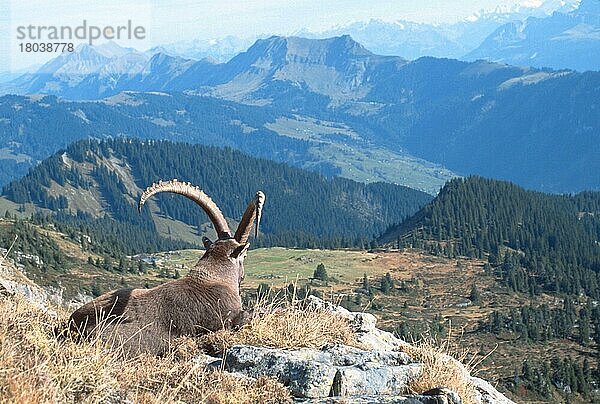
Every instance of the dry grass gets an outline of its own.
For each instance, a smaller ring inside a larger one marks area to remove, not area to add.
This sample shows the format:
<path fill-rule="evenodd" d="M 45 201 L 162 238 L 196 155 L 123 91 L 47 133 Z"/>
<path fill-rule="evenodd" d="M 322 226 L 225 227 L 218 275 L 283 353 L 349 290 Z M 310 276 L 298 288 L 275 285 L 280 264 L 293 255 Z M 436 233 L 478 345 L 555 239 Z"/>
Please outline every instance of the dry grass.
<path fill-rule="evenodd" d="M 257 380 L 241 379 L 225 372 L 209 372 L 187 359 L 199 351 L 183 341 L 171 355 L 161 358 L 146 356 L 133 359 L 124 359 L 117 347 L 112 347 L 100 340 L 78 343 L 68 340 L 61 341 L 55 337 L 53 331 L 58 321 L 20 297 L 0 297 L 0 402 L 32 403 L 45 402 L 86 402 L 93 403 L 117 401 L 125 399 L 141 403 L 187 402 L 228 403 L 253 402 L 289 402 L 288 389 L 271 379 L 263 378 Z M 64 313 L 59 313 L 59 317 L 64 317 Z"/>
<path fill-rule="evenodd" d="M 412 382 L 409 387 L 415 393 L 419 394 L 435 388 L 445 387 L 453 391 L 458 394 L 464 404 L 473 404 L 477 402 L 477 394 L 476 389 L 470 378 L 470 373 L 466 366 L 460 362 L 464 362 L 468 355 L 467 351 L 459 351 L 453 348 L 451 343 L 450 336 L 444 340 L 440 342 L 430 338 L 426 338 L 412 344 L 408 344 L 404 347 L 404 351 L 410 356 L 423 364 L 423 368 L 421 376 Z"/>
<path fill-rule="evenodd" d="M 338 343 L 348 345 L 358 346 L 355 336 L 347 320 L 328 311 L 311 306 L 304 301 L 294 299 L 290 302 L 282 298 L 269 303 L 262 301 L 257 302 L 250 322 L 238 331 L 224 330 L 203 336 L 200 341 L 203 346 L 210 351 L 222 353 L 232 346 L 238 344 L 290 349 L 303 347 L 319 349 L 329 343 Z"/>

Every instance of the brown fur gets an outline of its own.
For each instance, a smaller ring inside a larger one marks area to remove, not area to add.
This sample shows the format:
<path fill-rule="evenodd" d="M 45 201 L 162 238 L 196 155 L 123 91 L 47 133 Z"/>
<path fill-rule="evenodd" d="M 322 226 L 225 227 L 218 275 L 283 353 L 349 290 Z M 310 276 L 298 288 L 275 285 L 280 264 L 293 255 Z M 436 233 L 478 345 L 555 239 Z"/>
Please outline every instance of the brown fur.
<path fill-rule="evenodd" d="M 218 240 L 212 243 L 206 239 L 205 244 L 207 251 L 186 277 L 171 281 L 151 289 L 122 289 L 107 293 L 84 305 L 71 315 L 69 323 L 70 330 L 86 337 L 99 334 L 103 339 L 112 340 L 116 346 L 122 346 L 127 354 L 151 353 L 162 354 L 168 351 L 172 339 L 182 336 L 199 335 L 224 328 L 240 327 L 250 317 L 243 311 L 239 289 L 244 273 L 243 263 L 248 244 L 241 244 L 234 239 Z"/>

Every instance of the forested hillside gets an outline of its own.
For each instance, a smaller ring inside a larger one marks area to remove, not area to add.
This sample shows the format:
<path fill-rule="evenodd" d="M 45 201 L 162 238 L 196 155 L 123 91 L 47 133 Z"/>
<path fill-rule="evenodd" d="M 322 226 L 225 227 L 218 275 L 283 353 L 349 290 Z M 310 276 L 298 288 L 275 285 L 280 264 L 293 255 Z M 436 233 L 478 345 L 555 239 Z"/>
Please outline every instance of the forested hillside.
<path fill-rule="evenodd" d="M 582 293 L 597 299 L 600 292 L 600 193 L 586 192 L 575 195 L 550 195 L 528 191 L 507 182 L 472 177 L 453 180 L 444 187 L 437 198 L 410 219 L 400 225 L 389 229 L 381 239 L 384 242 L 401 246 L 423 247 L 437 254 L 453 257 L 461 255 L 488 259 L 490 264 L 505 280 L 511 289 L 536 294 L 544 291 L 576 295 Z"/>
<path fill-rule="evenodd" d="M 90 140 L 80 141 L 59 152 L 31 170 L 25 177 L 4 187 L 4 196 L 17 203 L 30 202 L 57 212 L 54 220 L 72 226 L 81 226 L 100 237 L 111 235 L 116 248 L 128 253 L 162 249 L 166 246 L 154 237 L 148 238 L 149 233 L 155 232 L 160 219 L 163 235 L 176 239 L 181 225 L 205 231 L 208 220 L 195 204 L 185 198 L 162 194 L 153 199 L 154 215 L 147 209 L 137 214 L 136 202 L 143 189 L 158 180 L 176 178 L 199 185 L 211 196 L 232 221 L 239 220 L 247 204 L 257 190 L 263 190 L 268 197 L 261 229 L 263 233 L 253 245 L 313 246 L 317 247 L 368 246 L 373 237 L 391 224 L 410 216 L 431 199 L 427 194 L 392 184 L 376 183 L 368 185 L 341 178 L 331 179 L 282 164 L 250 157 L 231 149 L 157 141 L 145 142 L 126 139 L 99 141 Z M 167 215 L 172 221 L 162 220 Z M 196 244 L 200 239 L 191 237 Z"/>

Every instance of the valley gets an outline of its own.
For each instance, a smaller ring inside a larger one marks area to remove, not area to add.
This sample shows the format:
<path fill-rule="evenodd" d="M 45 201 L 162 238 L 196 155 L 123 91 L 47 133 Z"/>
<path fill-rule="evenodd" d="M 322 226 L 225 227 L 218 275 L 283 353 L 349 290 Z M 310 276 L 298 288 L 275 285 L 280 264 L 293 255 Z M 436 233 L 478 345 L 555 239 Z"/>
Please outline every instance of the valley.
<path fill-rule="evenodd" d="M 281 162 L 329 176 L 335 175 L 364 183 L 385 182 L 403 185 L 434 195 L 448 179 L 458 175 L 444 167 L 415 157 L 403 150 L 392 150 L 372 143 L 365 134 L 358 133 L 342 121 L 323 121 L 307 115 L 285 114 L 278 116 L 280 112 L 208 98 L 178 94 L 157 94 L 127 93 L 97 102 L 63 102 L 51 97 L 39 99 L 31 97 L 5 98 L 5 105 L 0 99 L 0 114 L 7 117 L 5 121 L 0 121 L 0 139 L 9 146 L 0 151 L 0 167 L 5 167 L 0 176 L 0 186 L 25 173 L 30 167 L 78 139 L 96 138 L 103 139 L 115 136 L 125 136 L 147 140 L 170 139 L 175 141 L 235 148 L 251 155 Z M 45 118 L 40 120 L 28 119 L 33 114 Z M 57 124 L 46 125 L 49 119 Z M 165 110 L 167 106 L 175 111 Z"/>

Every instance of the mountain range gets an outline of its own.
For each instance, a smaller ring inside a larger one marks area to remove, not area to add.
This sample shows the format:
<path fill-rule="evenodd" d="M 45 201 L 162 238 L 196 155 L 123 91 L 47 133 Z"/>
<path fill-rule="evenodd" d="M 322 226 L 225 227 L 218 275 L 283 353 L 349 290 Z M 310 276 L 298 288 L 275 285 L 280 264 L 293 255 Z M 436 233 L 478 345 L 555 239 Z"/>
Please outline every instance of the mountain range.
<path fill-rule="evenodd" d="M 549 12 L 565 12 L 570 11 L 576 6 L 576 2 L 565 2 L 559 3 L 548 1 L 539 7 L 526 7 L 514 6 L 509 8 L 500 6 L 491 11 L 482 10 L 458 22 L 438 24 L 420 23 L 404 20 L 390 22 L 376 19 L 356 22 L 320 32 L 301 31 L 298 35 L 310 38 L 320 39 L 336 36 L 349 35 L 375 53 L 385 55 L 397 55 L 412 60 L 425 56 L 460 59 L 465 55 L 475 49 L 493 32 L 502 25 L 512 22 L 521 21 L 533 16 L 540 18 L 547 17 Z"/>
<path fill-rule="evenodd" d="M 222 38 L 206 39 L 198 39 L 175 42 L 154 47 L 145 52 L 150 56 L 159 53 L 163 53 L 172 56 L 177 56 L 189 59 L 199 60 L 204 59 L 214 60 L 216 62 L 226 62 L 236 55 L 247 49 L 258 37 L 250 37 L 240 38 L 232 35 L 228 35 Z"/>
<path fill-rule="evenodd" d="M 593 70 L 600 70 L 600 0 L 583 0 L 577 9 L 567 13 L 554 12 L 551 16 L 543 18 L 530 17 L 523 21 L 511 21 L 499 27 L 482 42 L 480 46 L 464 56 L 466 60 L 484 59 L 513 65 L 543 67 L 549 67 L 559 69 L 572 69 L 580 71 Z"/>
<path fill-rule="evenodd" d="M 293 35 L 315 39 L 323 39 L 336 36 L 349 35 L 375 53 L 383 55 L 398 55 L 410 60 L 425 56 L 461 59 L 479 47 L 489 35 L 505 24 L 524 21 L 529 17 L 544 18 L 556 12 L 565 14 L 573 11 L 579 4 L 579 0 L 547 0 L 540 4 L 532 4 L 523 6 L 517 5 L 509 7 L 499 6 L 490 11 L 481 10 L 458 22 L 438 24 L 426 23 L 418 23 L 406 20 L 388 21 L 373 19 L 366 21 L 359 21 L 321 31 L 313 31 L 306 29 L 298 31 Z M 222 38 L 188 40 L 162 45 L 148 50 L 149 54 L 161 53 L 198 60 L 208 58 L 220 62 L 225 62 L 246 49 L 259 38 L 265 39 L 270 35 L 262 35 L 242 38 L 229 35 Z M 553 66 L 561 69 L 568 66 Z"/>
<path fill-rule="evenodd" d="M 508 7 L 500 6 L 491 11 L 482 10 L 458 22 L 441 24 L 419 23 L 406 20 L 386 21 L 375 19 L 359 21 L 318 32 L 305 29 L 297 32 L 295 36 L 316 39 L 324 39 L 338 36 L 349 35 L 376 54 L 398 56 L 411 60 L 427 56 L 468 60 L 483 59 L 527 66 L 561 68 L 572 68 L 576 70 L 599 70 L 598 64 L 590 61 L 581 65 L 570 60 L 570 56 L 578 56 L 573 52 L 593 53 L 597 48 L 598 13 L 597 0 L 547 0 L 542 3 Z M 61 62 L 62 56 L 57 59 L 62 71 L 75 76 L 101 70 L 103 74 L 109 74 L 116 69 L 123 73 L 137 74 L 144 63 L 157 53 L 196 61 L 204 59 L 214 63 L 224 63 L 245 50 L 258 39 L 265 39 L 270 36 L 265 34 L 242 37 L 230 35 L 219 38 L 187 40 L 159 45 L 142 52 L 129 48 L 120 51 L 112 42 L 95 46 L 101 57 L 92 56 L 81 64 L 72 59 L 69 64 Z M 40 68 L 34 66 L 20 71 L 0 72 L 0 83 L 13 82 L 0 87 L 1 91 L 15 93 L 36 77 L 55 73 L 57 63 L 51 62 Z M 563 50 L 560 45 L 575 46 L 575 51 Z M 88 46 L 80 45 L 86 52 L 90 52 Z M 15 80 L 26 71 L 21 80 Z M 104 68 L 96 65 L 111 64 Z M 548 41 L 557 46 L 548 46 Z M 116 59 L 109 62 L 105 58 Z"/>
<path fill-rule="evenodd" d="M 324 173 L 369 182 L 381 179 L 434 193 L 451 176 L 474 174 L 513 181 L 529 188 L 553 192 L 569 192 L 600 188 L 598 139 L 600 116 L 596 100 L 600 99 L 600 73 L 521 68 L 481 61 L 469 63 L 446 59 L 422 58 L 412 62 L 399 57 L 375 55 L 348 36 L 320 40 L 292 37 L 273 37 L 261 40 L 226 63 L 195 61 L 161 54 L 153 55 L 135 75 L 117 71 L 106 75 L 104 66 L 70 81 L 58 73 L 39 78 L 34 89 L 25 85 L 23 92 L 33 91 L 86 100 L 82 102 L 9 96 L 1 98 L 2 121 L 0 127 L 5 167 L 26 167 L 46 157 L 76 138 L 117 136 L 122 135 L 154 139 L 163 138 L 229 146 Z M 99 50 L 81 49 L 61 59 L 64 65 L 91 66 L 80 61 L 88 51 L 94 51 L 92 60 L 102 60 Z M 19 174 L 7 168 L 5 181 Z M 257 134 L 265 134 L 269 142 L 260 141 Z M 64 117 L 70 124 L 59 124 Z"/>
<path fill-rule="evenodd" d="M 300 35 L 312 38 L 324 38 L 348 34 L 373 52 L 384 55 L 398 55 L 411 60 L 426 56 L 474 61 L 480 59 L 520 66 L 547 67 L 556 69 L 591 70 L 600 70 L 600 61 L 597 56 L 600 48 L 600 2 L 596 0 L 577 1 L 547 1 L 535 7 L 499 7 L 492 11 L 481 11 L 461 21 L 450 24 L 431 24 L 406 21 L 389 22 L 378 20 L 358 22 L 317 33 L 302 31 Z"/>

